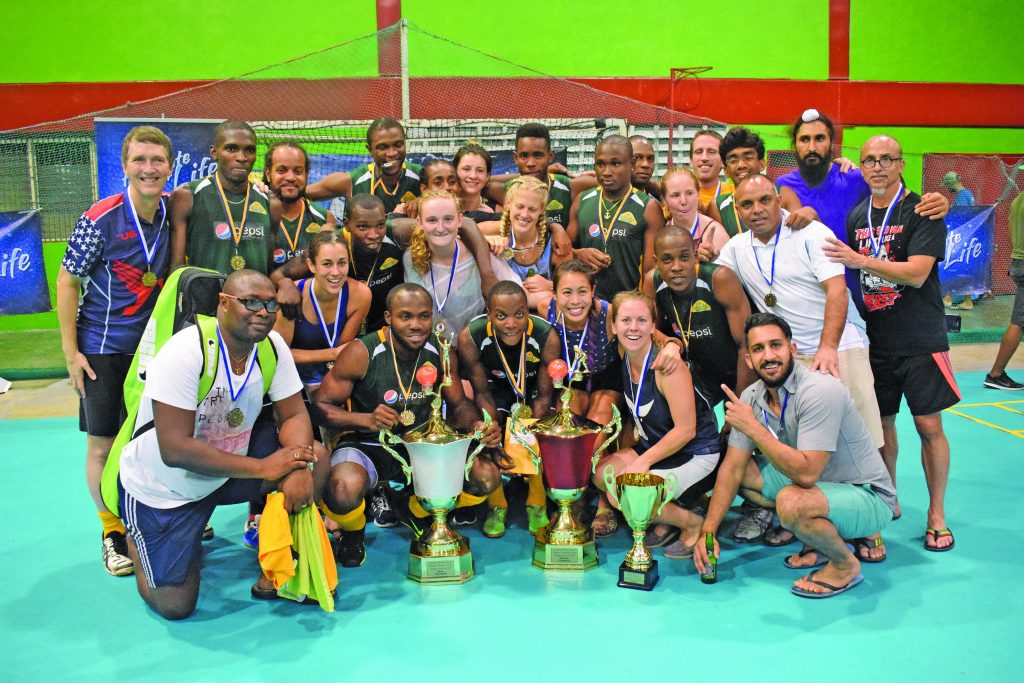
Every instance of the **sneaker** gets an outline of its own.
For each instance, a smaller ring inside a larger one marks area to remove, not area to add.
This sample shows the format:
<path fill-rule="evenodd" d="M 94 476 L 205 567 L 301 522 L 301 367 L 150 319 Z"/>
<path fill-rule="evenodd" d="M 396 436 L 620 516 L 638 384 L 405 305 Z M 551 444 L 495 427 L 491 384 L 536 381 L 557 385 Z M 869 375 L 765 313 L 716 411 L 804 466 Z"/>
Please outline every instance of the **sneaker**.
<path fill-rule="evenodd" d="M 134 573 L 134 565 L 129 555 L 126 537 L 121 531 L 113 531 L 102 538 L 102 557 L 107 573 L 116 576 L 126 576 Z"/>
<path fill-rule="evenodd" d="M 748 543 L 760 540 L 773 522 L 774 513 L 772 510 L 744 503 L 743 507 L 744 515 L 738 524 L 731 537 L 733 541 L 741 543 Z"/>
<path fill-rule="evenodd" d="M 354 531 L 343 531 L 335 549 L 335 559 L 342 567 L 349 568 L 353 568 L 361 566 L 365 562 L 366 554 L 364 541 L 365 533 L 365 529 L 361 529 Z"/>
<path fill-rule="evenodd" d="M 371 495 L 369 501 L 370 513 L 375 525 L 379 528 L 390 528 L 395 526 L 399 523 L 399 519 L 393 507 L 390 487 L 385 486 L 381 486 Z"/>
<path fill-rule="evenodd" d="M 987 374 L 983 383 L 985 387 L 996 389 L 1011 391 L 1019 391 L 1024 390 L 1024 385 L 1013 380 L 1004 372 L 1000 376 L 996 377 Z"/>
<path fill-rule="evenodd" d="M 412 514 L 412 513 L 404 503 L 398 510 L 398 519 L 400 523 L 408 528 L 412 531 L 414 539 L 419 539 L 431 526 L 432 521 L 430 516 L 419 517 Z"/>
<path fill-rule="evenodd" d="M 664 548 L 663 555 L 664 557 L 671 560 L 683 560 L 692 559 L 694 552 L 693 546 L 685 544 L 681 537 Z"/>
<path fill-rule="evenodd" d="M 259 523 L 261 518 L 261 514 L 256 514 L 247 520 L 243 528 L 243 543 L 247 546 L 258 551 L 259 545 Z"/>
<path fill-rule="evenodd" d="M 489 509 L 482 528 L 483 535 L 489 538 L 498 538 L 503 536 L 506 531 L 506 526 L 505 521 L 508 513 L 508 509 L 503 507 L 493 507 Z"/>
<path fill-rule="evenodd" d="M 214 534 L 214 529 L 211 524 L 206 524 L 203 531 L 201 536 L 202 540 L 209 540 L 213 538 Z"/>
<path fill-rule="evenodd" d="M 470 526 L 476 524 L 478 520 L 478 506 L 474 505 L 472 506 L 458 508 L 450 514 L 451 526 Z"/>
<path fill-rule="evenodd" d="M 539 505 L 528 505 L 526 509 L 530 533 L 534 534 L 542 528 L 549 524 L 549 520 L 545 506 Z"/>

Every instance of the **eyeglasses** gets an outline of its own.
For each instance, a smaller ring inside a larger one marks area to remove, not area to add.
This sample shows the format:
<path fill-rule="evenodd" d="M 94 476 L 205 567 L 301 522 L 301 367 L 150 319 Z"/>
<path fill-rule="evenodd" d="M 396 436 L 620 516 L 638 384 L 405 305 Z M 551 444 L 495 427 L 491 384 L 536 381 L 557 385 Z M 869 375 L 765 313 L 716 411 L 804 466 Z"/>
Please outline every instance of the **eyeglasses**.
<path fill-rule="evenodd" d="M 248 298 L 243 298 L 228 294 L 222 293 L 223 296 L 234 299 L 243 304 L 246 309 L 252 312 L 258 312 L 264 308 L 268 313 L 273 314 L 277 312 L 279 308 L 279 303 L 275 300 L 270 300 L 266 301 L 258 299 Z"/>
<path fill-rule="evenodd" d="M 756 152 L 751 151 L 740 154 L 730 154 L 726 156 L 725 161 L 726 165 L 733 166 L 737 165 L 741 160 L 747 164 L 754 163 L 758 158 Z"/>
<path fill-rule="evenodd" d="M 861 160 L 861 165 L 867 169 L 872 169 L 877 165 L 883 169 L 891 167 L 896 161 L 902 161 L 902 157 L 897 157 L 883 156 L 877 159 L 870 157 Z"/>

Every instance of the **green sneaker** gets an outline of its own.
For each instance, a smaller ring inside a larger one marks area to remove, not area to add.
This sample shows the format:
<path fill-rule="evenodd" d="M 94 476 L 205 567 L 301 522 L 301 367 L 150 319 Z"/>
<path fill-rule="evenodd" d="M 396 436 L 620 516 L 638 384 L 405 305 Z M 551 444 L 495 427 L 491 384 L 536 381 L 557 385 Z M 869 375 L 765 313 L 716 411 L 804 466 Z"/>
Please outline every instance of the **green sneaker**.
<path fill-rule="evenodd" d="M 532 505 L 528 505 L 526 509 L 529 525 L 530 534 L 536 534 L 537 531 L 548 525 L 549 519 L 547 515 L 545 506 Z"/>
<path fill-rule="evenodd" d="M 497 538 L 501 537 L 505 534 L 506 530 L 505 520 L 508 512 L 507 508 L 497 507 L 490 507 L 482 528 L 483 535 L 489 538 Z"/>

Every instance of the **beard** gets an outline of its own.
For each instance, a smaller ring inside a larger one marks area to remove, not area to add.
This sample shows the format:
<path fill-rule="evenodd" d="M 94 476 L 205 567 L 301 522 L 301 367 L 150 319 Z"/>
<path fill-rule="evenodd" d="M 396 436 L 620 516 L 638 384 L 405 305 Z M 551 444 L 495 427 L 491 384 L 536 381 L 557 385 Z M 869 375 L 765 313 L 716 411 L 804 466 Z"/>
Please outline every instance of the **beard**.
<path fill-rule="evenodd" d="M 811 152 L 802 158 L 798 158 L 797 162 L 800 174 L 810 185 L 815 186 L 821 184 L 827 176 L 833 159 L 833 153 L 830 151 L 823 157 L 815 152 Z M 808 161 L 813 158 L 818 162 L 813 164 L 808 164 Z"/>
<path fill-rule="evenodd" d="M 773 389 L 777 388 L 783 385 L 792 373 L 794 369 L 795 360 L 792 357 L 784 364 L 783 373 L 775 379 L 771 379 L 762 374 L 759 369 L 753 370 L 757 376 L 768 388 Z"/>

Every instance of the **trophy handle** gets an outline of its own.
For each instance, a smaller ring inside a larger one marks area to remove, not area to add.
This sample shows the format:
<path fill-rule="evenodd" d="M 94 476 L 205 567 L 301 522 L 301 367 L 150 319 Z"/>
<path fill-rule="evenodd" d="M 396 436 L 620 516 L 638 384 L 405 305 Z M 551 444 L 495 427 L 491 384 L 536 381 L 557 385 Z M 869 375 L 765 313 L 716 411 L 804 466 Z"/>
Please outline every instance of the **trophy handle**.
<path fill-rule="evenodd" d="M 379 442 L 384 449 L 396 459 L 400 462 L 401 468 L 407 479 L 407 484 L 411 484 L 412 469 L 408 462 L 396 451 L 390 447 L 389 443 L 394 444 L 400 443 L 400 439 L 387 429 L 382 429 L 379 433 Z"/>
<path fill-rule="evenodd" d="M 673 472 L 669 472 L 665 477 L 665 482 L 662 489 L 662 495 L 663 499 L 656 511 L 656 515 L 660 515 L 665 506 L 674 498 L 674 494 L 678 486 L 678 480 L 676 476 Z"/>
<path fill-rule="evenodd" d="M 465 480 L 467 481 L 474 462 L 477 455 L 483 450 L 484 446 L 483 442 L 481 441 L 483 430 L 478 428 L 472 435 L 473 439 L 477 440 L 477 447 L 468 455 L 465 470 Z M 488 412 L 482 408 L 484 429 L 490 426 L 493 422 Z"/>
<path fill-rule="evenodd" d="M 607 433 L 612 432 L 611 436 L 607 437 L 594 453 L 592 459 L 592 473 L 596 473 L 596 467 L 601 453 L 612 444 L 621 432 L 621 417 L 617 408 L 613 403 L 612 408 L 612 420 L 602 428 L 602 432 Z"/>
<path fill-rule="evenodd" d="M 615 499 L 616 507 L 620 507 L 619 504 L 615 481 L 615 473 L 613 465 L 609 464 L 604 468 L 603 475 L 603 480 L 606 486 L 607 495 Z"/>
<path fill-rule="evenodd" d="M 539 455 L 528 441 L 521 436 L 521 432 L 526 432 L 527 429 L 518 418 L 516 414 L 510 414 L 511 426 L 510 432 L 514 440 L 523 446 L 529 454 L 535 466 L 535 474 L 539 474 L 541 462 Z"/>

